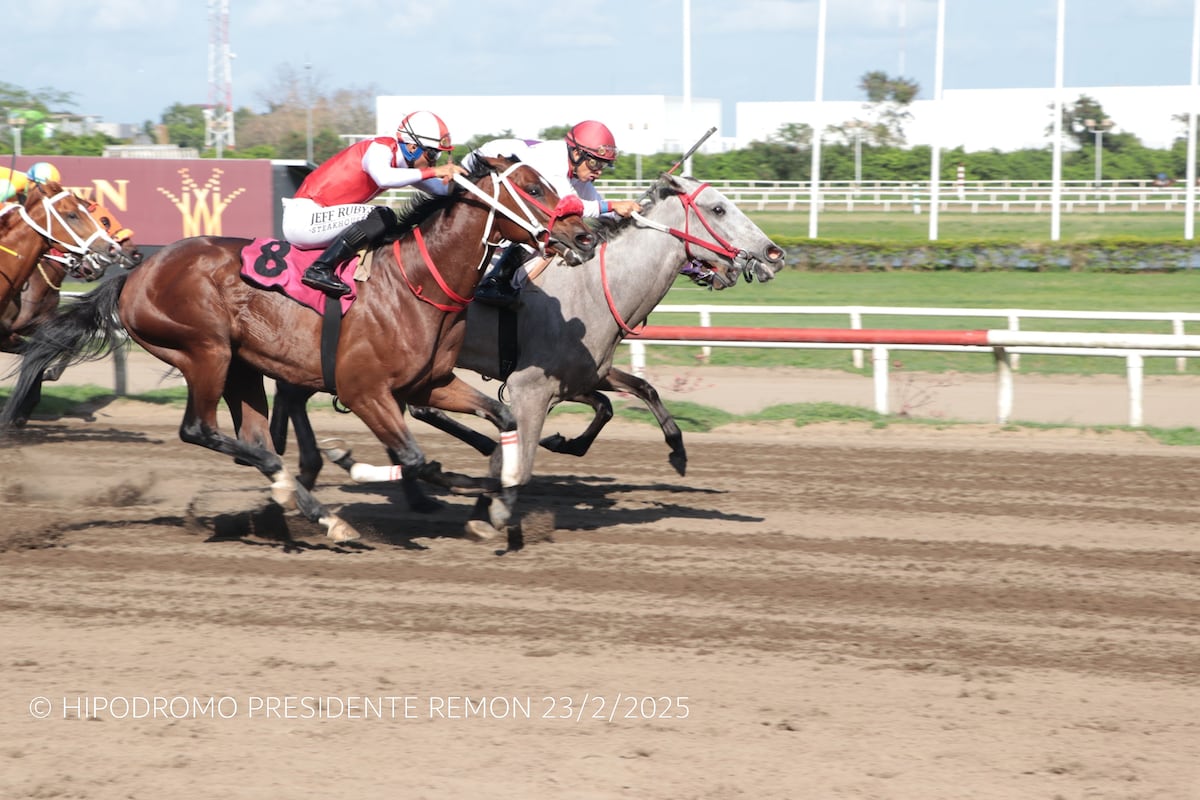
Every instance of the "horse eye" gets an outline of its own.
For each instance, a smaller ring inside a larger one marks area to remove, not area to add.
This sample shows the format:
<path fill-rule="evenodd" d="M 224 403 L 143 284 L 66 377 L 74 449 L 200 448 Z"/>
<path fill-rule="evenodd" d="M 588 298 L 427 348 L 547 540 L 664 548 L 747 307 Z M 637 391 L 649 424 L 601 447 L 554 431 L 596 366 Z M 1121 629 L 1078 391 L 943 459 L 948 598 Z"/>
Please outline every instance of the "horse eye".
<path fill-rule="evenodd" d="M 717 205 L 712 208 L 713 213 L 719 216 L 723 216 L 726 212 L 724 205 Z"/>
<path fill-rule="evenodd" d="M 542 196 L 543 192 L 543 187 L 539 184 L 534 184 L 527 188 L 527 191 L 531 196 L 538 197 Z"/>

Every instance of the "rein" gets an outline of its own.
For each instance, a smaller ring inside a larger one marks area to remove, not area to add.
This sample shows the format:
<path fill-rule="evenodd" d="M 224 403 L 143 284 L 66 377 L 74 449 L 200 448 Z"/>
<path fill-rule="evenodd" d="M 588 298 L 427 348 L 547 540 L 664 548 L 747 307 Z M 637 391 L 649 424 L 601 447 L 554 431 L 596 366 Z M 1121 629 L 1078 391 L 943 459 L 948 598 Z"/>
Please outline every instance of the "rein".
<path fill-rule="evenodd" d="M 440 288 L 455 304 L 448 304 L 440 303 L 425 296 L 423 287 L 413 282 L 404 266 L 401 256 L 400 241 L 396 241 L 393 246 L 394 256 L 401 273 L 411 292 L 419 299 L 446 313 L 455 313 L 465 310 L 472 298 L 463 297 L 451 289 L 434 263 L 429 253 L 423 236 L 419 228 L 413 228 L 413 234 L 421 255 L 433 278 Z"/>
<path fill-rule="evenodd" d="M 523 165 L 518 161 L 496 175 L 492 185 L 493 192 L 490 196 L 472 182 L 457 174 L 453 178 L 457 184 L 482 201 L 489 207 L 488 219 L 481 239 L 485 247 L 496 247 L 491 241 L 496 212 L 501 213 L 532 236 L 538 243 L 539 253 L 544 256 L 546 244 L 557 218 L 582 211 L 581 205 L 575 209 L 561 203 L 552 211 L 510 180 L 509 174 Z M 423 287 L 410 278 L 401 258 L 399 239 L 394 243 L 393 252 L 402 276 L 414 296 L 446 313 L 462 312 L 473 299 L 459 295 L 447 283 L 431 258 L 419 228 L 414 228 L 413 234 L 424 262 L 438 286 L 453 303 L 442 303 L 425 296 Z M 499 202 L 501 186 L 508 189 L 510 196 L 520 209 L 523 217 Z M 550 218 L 550 229 L 539 223 L 530 205 L 534 206 Z"/>
<path fill-rule="evenodd" d="M 685 243 L 685 252 L 690 259 L 694 258 L 689 245 L 695 244 L 721 256 L 733 259 L 741 252 L 717 233 L 696 204 L 695 199 L 699 193 L 710 186 L 707 182 L 700 184 L 690 195 L 676 194 L 685 210 L 684 230 L 679 230 L 650 220 L 636 212 L 631 216 L 641 224 L 671 235 Z M 711 242 L 698 238 L 690 233 L 691 216 L 693 213 L 716 243 Z"/>
<path fill-rule="evenodd" d="M 39 259 L 37 266 L 37 270 L 42 277 L 49 288 L 55 291 L 61 291 L 62 284 L 56 285 L 46 272 L 41 259 Z M 67 273 L 64 271 L 64 280 Z"/>
<path fill-rule="evenodd" d="M 626 323 L 616 306 L 611 291 L 607 276 L 606 261 L 606 252 L 608 241 L 601 243 L 599 256 L 600 262 L 600 279 L 606 301 L 611 314 L 621 330 L 627 335 L 636 335 L 636 330 Z"/>

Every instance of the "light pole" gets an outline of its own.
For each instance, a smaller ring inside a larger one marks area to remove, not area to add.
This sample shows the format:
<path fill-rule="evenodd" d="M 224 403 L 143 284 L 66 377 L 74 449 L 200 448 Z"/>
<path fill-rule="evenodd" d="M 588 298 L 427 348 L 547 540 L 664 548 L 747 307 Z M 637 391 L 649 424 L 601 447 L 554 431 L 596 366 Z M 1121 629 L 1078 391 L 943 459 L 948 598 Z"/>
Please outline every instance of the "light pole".
<path fill-rule="evenodd" d="M 7 121 L 13 138 L 14 152 L 14 156 L 18 157 L 22 155 L 22 130 L 27 121 L 19 111 L 9 111 Z"/>
<path fill-rule="evenodd" d="M 862 121 L 856 120 L 852 120 L 845 123 L 843 127 L 849 132 L 854 141 L 855 165 L 855 185 L 861 184 L 862 176 L 862 141 L 863 131 L 866 126 Z"/>
<path fill-rule="evenodd" d="M 1102 147 L 1103 133 L 1113 128 L 1113 120 L 1105 118 L 1098 121 L 1090 118 L 1084 120 L 1084 124 L 1087 129 L 1093 132 L 1095 139 L 1095 185 L 1099 188 L 1101 184 L 1102 176 Z"/>
<path fill-rule="evenodd" d="M 312 94 L 311 71 L 311 63 L 305 63 L 306 79 L 306 86 L 305 90 L 306 98 L 306 160 L 308 164 L 313 164 L 313 143 L 312 120 Z"/>

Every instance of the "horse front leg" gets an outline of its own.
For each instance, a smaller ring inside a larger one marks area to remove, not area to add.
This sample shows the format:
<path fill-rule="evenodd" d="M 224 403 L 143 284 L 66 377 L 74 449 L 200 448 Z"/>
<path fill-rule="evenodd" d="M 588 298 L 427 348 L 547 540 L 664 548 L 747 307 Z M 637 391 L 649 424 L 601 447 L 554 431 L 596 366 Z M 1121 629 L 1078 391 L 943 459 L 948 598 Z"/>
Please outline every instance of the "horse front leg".
<path fill-rule="evenodd" d="M 459 494 L 474 494 L 498 490 L 499 482 L 491 478 L 476 478 L 444 471 L 437 462 L 428 462 L 404 420 L 403 407 L 397 399 L 385 390 L 366 394 L 344 391 L 340 398 L 367 426 L 388 450 L 393 466 L 379 467 L 359 462 L 352 464 L 350 477 L 357 482 L 397 481 L 402 475 L 429 482 Z"/>
<path fill-rule="evenodd" d="M 506 531 L 510 523 L 517 498 L 517 488 L 528 476 L 522 469 L 525 457 L 517 422 L 511 411 L 502 403 L 485 395 L 457 377 L 453 377 L 447 384 L 432 389 L 420 404 L 451 412 L 470 413 L 486 420 L 496 427 L 500 435 L 500 447 L 492 450 L 490 474 L 501 482 L 498 490 L 480 497 L 475 510 L 466 525 L 466 534 L 478 540 L 491 539 Z"/>
<path fill-rule="evenodd" d="M 490 524 L 498 532 L 494 521 L 501 518 L 506 524 L 516 512 L 517 488 L 528 483 L 531 478 L 540 436 L 551 401 L 551 392 L 535 380 L 528 386 L 522 383 L 519 373 L 511 376 L 508 386 L 511 398 L 511 411 L 520 434 L 517 450 L 518 469 L 512 491 L 501 497 L 485 496 L 480 498 L 472 512 L 470 525 L 483 534 L 489 532 L 483 525 Z M 491 475 L 502 475 L 504 470 L 511 469 L 511 457 L 498 450 L 492 454 L 490 462 Z M 510 529 L 509 544 L 510 549 L 519 549 L 523 544 L 518 527 Z"/>
<path fill-rule="evenodd" d="M 646 380 L 616 368 L 611 368 L 599 388 L 626 392 L 639 398 L 651 410 L 659 424 L 671 452 L 667 458 L 680 476 L 686 475 L 687 455 L 683 440 L 682 433 L 673 417 L 662 402 L 656 389 Z"/>

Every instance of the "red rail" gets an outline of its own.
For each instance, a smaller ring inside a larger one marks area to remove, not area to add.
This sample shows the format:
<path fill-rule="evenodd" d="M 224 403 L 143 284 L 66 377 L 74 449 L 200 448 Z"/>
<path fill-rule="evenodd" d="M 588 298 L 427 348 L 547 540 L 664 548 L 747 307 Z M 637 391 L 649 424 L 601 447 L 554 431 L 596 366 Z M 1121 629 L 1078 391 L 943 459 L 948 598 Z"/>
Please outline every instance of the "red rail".
<path fill-rule="evenodd" d="M 852 344 L 925 344 L 990 346 L 987 330 L 908 330 L 862 329 L 710 327 L 648 325 L 638 330 L 637 335 L 629 337 L 644 340 L 703 341 L 847 343 Z"/>

